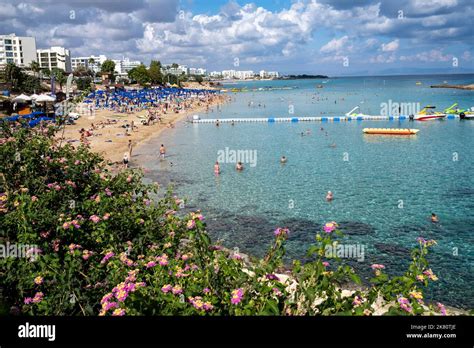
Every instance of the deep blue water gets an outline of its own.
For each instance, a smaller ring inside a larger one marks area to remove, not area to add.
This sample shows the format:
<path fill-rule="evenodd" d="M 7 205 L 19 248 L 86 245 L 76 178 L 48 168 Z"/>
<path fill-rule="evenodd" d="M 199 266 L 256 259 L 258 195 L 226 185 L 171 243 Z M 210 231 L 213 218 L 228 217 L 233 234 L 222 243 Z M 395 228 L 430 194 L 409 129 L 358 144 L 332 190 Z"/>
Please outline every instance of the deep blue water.
<path fill-rule="evenodd" d="M 456 119 L 429 122 L 391 121 L 363 121 L 311 123 L 261 123 L 223 124 L 219 127 L 207 124 L 182 124 L 139 149 L 132 160 L 148 169 L 147 177 L 163 184 L 173 183 L 178 194 L 188 199 L 188 208 L 200 208 L 206 217 L 210 233 L 214 239 L 223 239 L 226 245 L 254 255 L 262 255 L 272 240 L 272 231 L 279 226 L 287 226 L 292 232 L 288 245 L 288 257 L 304 259 L 306 249 L 314 240 L 314 235 L 326 221 L 338 221 L 346 233 L 345 243 L 360 243 L 366 246 L 364 262 L 346 260 L 365 276 L 370 276 L 370 263 L 385 263 L 388 273 L 399 274 L 405 269 L 410 259 L 409 252 L 419 236 L 439 241 L 429 256 L 432 269 L 441 279 L 429 288 L 429 296 L 453 306 L 474 308 L 474 213 L 474 122 Z M 272 81 L 247 82 L 227 87 L 256 89 L 271 86 L 275 88 L 289 87 L 293 89 L 230 93 L 233 101 L 200 116 L 214 118 L 342 115 L 359 104 L 363 113 L 380 114 L 381 103 L 404 102 L 436 105 L 440 111 L 457 101 L 463 109 L 474 106 L 474 91 L 448 89 L 430 89 L 429 85 L 444 83 L 457 84 L 474 83 L 474 75 L 342 78 L 328 80 L 321 89 L 314 88 L 324 80 Z M 222 173 L 217 178 L 212 171 L 219 150 L 229 149 L 256 151 L 257 160 L 254 168 L 248 164 L 242 173 L 235 172 L 234 163 L 221 163 Z M 364 127 L 407 127 L 420 129 L 418 135 L 409 137 L 371 136 L 361 133 Z M 167 161 L 159 161 L 155 151 L 162 142 L 166 144 L 169 154 Z M 440 217 L 440 224 L 432 224 L 429 217 L 432 211 Z M 334 193 L 334 199 L 330 204 L 324 199 L 328 189 Z M 288 157 L 288 163 L 282 166 L 278 160 L 282 154 Z M 300 136 L 309 129 L 310 135 Z"/>

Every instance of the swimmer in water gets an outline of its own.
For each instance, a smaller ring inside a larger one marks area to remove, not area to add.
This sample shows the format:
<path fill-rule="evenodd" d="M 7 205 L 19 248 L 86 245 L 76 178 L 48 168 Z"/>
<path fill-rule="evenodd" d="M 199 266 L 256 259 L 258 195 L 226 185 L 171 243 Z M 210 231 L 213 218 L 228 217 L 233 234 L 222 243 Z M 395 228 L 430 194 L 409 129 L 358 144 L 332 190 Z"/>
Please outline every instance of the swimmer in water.
<path fill-rule="evenodd" d="M 220 174 L 220 167 L 218 162 L 216 161 L 215 165 L 214 166 L 214 172 L 216 175 Z"/>
<path fill-rule="evenodd" d="M 324 128 L 322 127 L 319 129 L 322 131 L 324 131 Z"/>
<path fill-rule="evenodd" d="M 436 214 L 434 213 L 432 213 L 431 216 L 431 221 L 434 223 L 438 223 L 439 221 L 439 220 Z"/>
<path fill-rule="evenodd" d="M 166 149 L 162 143 L 159 150 L 160 156 L 163 160 L 165 158 L 166 150 Z"/>
<path fill-rule="evenodd" d="M 329 145 L 329 147 L 334 148 L 336 148 L 336 143 L 333 143 Z"/>
<path fill-rule="evenodd" d="M 286 156 L 282 156 L 280 160 L 281 163 L 284 164 L 288 161 L 287 160 Z"/>
<path fill-rule="evenodd" d="M 234 126 L 234 120 L 232 120 L 231 125 Z"/>
<path fill-rule="evenodd" d="M 326 200 L 328 201 L 332 201 L 333 199 L 333 193 L 330 191 L 329 190 L 326 196 Z"/>
<path fill-rule="evenodd" d="M 220 123 L 218 119 L 216 122 L 216 126 L 219 127 Z"/>
<path fill-rule="evenodd" d="M 236 170 L 238 171 L 242 171 L 244 168 L 242 162 L 238 162 L 236 166 Z"/>

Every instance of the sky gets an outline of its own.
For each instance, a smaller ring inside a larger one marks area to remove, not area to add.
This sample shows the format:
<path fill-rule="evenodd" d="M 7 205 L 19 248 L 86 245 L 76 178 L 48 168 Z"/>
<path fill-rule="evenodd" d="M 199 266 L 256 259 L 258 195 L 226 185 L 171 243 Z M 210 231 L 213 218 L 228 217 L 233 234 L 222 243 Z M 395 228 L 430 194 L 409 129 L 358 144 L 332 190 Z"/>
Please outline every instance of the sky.
<path fill-rule="evenodd" d="M 431 73 L 455 73 L 474 72 L 474 2 L 470 0 L 273 0 L 251 1 L 221 0 L 62 0 L 0 0 L 0 34 L 11 34 L 36 37 L 37 48 L 62 45 L 70 50 L 73 57 L 104 54 L 113 59 L 126 57 L 148 63 L 153 59 L 166 63 L 177 63 L 214 70 L 261 70 L 278 71 L 284 74 L 323 74 L 332 76 L 359 75 Z"/>

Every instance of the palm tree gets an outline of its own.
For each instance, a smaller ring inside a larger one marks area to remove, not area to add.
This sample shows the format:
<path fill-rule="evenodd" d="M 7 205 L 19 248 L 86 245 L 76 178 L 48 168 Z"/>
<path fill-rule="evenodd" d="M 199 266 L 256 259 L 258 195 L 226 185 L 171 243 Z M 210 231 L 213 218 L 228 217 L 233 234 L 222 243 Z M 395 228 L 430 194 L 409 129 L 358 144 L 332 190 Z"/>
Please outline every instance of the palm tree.
<path fill-rule="evenodd" d="M 36 77 L 37 77 L 37 74 L 39 77 L 39 72 L 41 71 L 40 64 L 36 61 L 32 61 L 30 64 L 30 69 L 34 72 Z"/>

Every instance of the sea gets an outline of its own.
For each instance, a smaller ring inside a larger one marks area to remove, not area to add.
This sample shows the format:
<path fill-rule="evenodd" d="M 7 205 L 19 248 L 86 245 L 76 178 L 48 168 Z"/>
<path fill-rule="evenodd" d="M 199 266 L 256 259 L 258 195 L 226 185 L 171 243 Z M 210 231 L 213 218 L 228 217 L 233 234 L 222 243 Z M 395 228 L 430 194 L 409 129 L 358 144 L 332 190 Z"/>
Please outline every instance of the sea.
<path fill-rule="evenodd" d="M 325 222 L 336 221 L 344 233 L 341 243 L 364 247 L 364 258 L 343 258 L 367 281 L 372 275 L 370 265 L 374 263 L 384 264 L 389 275 L 400 275 L 406 270 L 411 259 L 410 252 L 417 244 L 417 237 L 437 240 L 428 257 L 430 266 L 439 279 L 427 288 L 427 299 L 460 308 L 474 309 L 474 121 L 456 119 L 423 122 L 410 120 L 297 122 L 283 123 L 252 122 L 247 123 L 193 124 L 184 121 L 138 148 L 132 159 L 132 164 L 145 168 L 146 182 L 158 181 L 164 187 L 172 185 L 177 196 L 186 199 L 186 210 L 201 210 L 206 219 L 208 231 L 213 239 L 222 241 L 225 246 L 255 256 L 263 256 L 272 242 L 274 228 L 287 227 L 291 231 L 287 246 L 286 261 L 290 264 L 292 259 L 307 261 L 306 251 Z M 409 76 L 344 77 L 324 79 L 259 81 L 246 81 L 225 85 L 230 101 L 199 114 L 200 118 L 222 119 L 271 117 L 342 116 L 357 106 L 363 114 L 378 115 L 403 105 L 403 112 L 413 113 L 427 105 L 435 106 L 438 112 L 456 103 L 463 109 L 474 107 L 474 91 L 429 87 L 444 83 L 457 85 L 474 83 L 474 75 L 425 75 Z M 414 136 L 388 136 L 364 135 L 363 128 L 417 128 L 420 132 Z M 241 154 L 245 170 L 237 173 L 233 154 Z M 157 150 L 161 144 L 165 144 L 168 154 L 166 160 L 160 160 Z M 216 176 L 212 167 L 219 158 L 222 173 Z M 327 191 L 332 191 L 334 198 L 330 203 L 325 199 Z M 433 212 L 439 217 L 439 223 L 432 223 L 430 217 Z M 287 164 L 280 164 L 280 156 L 286 156 Z"/>

